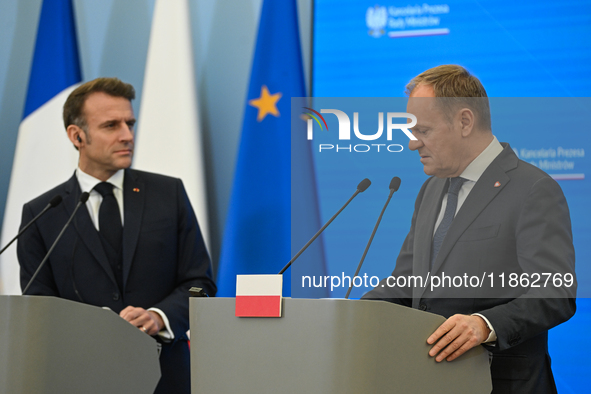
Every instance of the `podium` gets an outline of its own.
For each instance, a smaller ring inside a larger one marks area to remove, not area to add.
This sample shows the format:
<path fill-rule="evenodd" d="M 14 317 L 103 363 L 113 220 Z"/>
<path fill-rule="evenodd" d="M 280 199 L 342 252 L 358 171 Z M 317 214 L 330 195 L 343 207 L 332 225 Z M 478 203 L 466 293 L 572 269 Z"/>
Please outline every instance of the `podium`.
<path fill-rule="evenodd" d="M 190 298 L 191 349 L 191 381 L 193 394 L 226 393 L 260 394 L 265 393 L 320 393 L 324 394 L 363 393 L 490 393 L 492 389 L 488 353 L 481 345 L 472 349 L 454 361 L 437 363 L 428 353 L 430 347 L 425 340 L 445 319 L 440 316 L 382 301 L 329 299 L 283 299 L 283 318 L 240 318 L 234 316 L 235 298 Z"/>
<path fill-rule="evenodd" d="M 39 393 L 63 394 L 76 393 L 152 393 L 160 378 L 157 344 L 155 340 L 125 321 L 112 311 L 54 297 L 36 296 L 0 296 L 0 393 L 20 394 Z"/>

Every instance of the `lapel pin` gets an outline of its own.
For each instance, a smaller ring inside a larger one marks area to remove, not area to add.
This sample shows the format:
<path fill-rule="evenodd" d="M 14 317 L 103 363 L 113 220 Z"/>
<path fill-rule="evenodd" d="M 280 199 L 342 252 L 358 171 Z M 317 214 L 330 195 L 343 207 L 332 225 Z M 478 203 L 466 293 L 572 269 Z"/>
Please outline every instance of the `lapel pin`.
<path fill-rule="evenodd" d="M 495 189 L 496 187 L 500 187 L 501 185 L 502 184 L 498 181 L 496 181 L 494 185 Z"/>
<path fill-rule="evenodd" d="M 133 192 L 137 192 L 136 193 L 140 192 L 140 189 L 138 188 L 133 188 Z"/>

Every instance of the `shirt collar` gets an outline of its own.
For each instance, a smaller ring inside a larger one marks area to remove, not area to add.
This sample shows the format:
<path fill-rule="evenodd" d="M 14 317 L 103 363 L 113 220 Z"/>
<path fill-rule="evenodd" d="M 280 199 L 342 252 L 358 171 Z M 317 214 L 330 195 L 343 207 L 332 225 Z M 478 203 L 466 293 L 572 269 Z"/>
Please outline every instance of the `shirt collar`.
<path fill-rule="evenodd" d="M 492 162 L 503 150 L 502 146 L 493 134 L 493 139 L 484 151 L 481 152 L 465 169 L 460 176 L 465 179 L 470 181 L 477 182 L 480 177 L 486 169 Z"/>
<path fill-rule="evenodd" d="M 76 176 L 82 192 L 88 192 L 90 193 L 97 184 L 102 182 L 102 181 L 84 172 L 78 167 L 76 170 Z M 119 169 L 113 176 L 109 178 L 106 182 L 113 184 L 116 188 L 121 190 L 123 189 L 124 175 L 124 171 Z"/>

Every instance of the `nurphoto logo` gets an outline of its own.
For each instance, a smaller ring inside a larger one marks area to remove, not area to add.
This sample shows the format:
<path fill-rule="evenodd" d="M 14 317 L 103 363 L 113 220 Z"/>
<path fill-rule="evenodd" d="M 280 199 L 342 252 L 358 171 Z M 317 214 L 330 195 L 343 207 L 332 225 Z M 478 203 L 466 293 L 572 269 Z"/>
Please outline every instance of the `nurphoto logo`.
<path fill-rule="evenodd" d="M 329 130 L 325 117 L 321 114 L 332 114 L 336 116 L 338 121 L 338 141 L 345 141 L 351 140 L 351 124 L 350 117 L 343 111 L 336 109 L 320 109 L 320 112 L 308 107 L 303 107 L 310 112 L 305 112 L 307 125 L 307 140 L 313 140 L 314 134 L 314 123 L 316 123 L 321 130 Z M 415 126 L 417 122 L 416 116 L 410 113 L 402 112 L 386 112 L 386 141 L 392 141 L 394 131 L 400 131 L 411 140 L 418 140 L 409 129 Z M 380 148 L 385 148 L 381 151 L 386 151 L 394 153 L 403 151 L 403 146 L 399 144 L 362 144 L 350 145 L 329 144 L 323 143 L 319 145 L 319 152 L 328 151 L 343 151 L 363 153 L 372 150 L 376 150 L 380 153 Z M 365 141 L 375 141 L 381 138 L 384 133 L 384 112 L 378 112 L 377 116 L 378 120 L 378 130 L 372 134 L 365 134 L 360 131 L 359 124 L 359 112 L 353 112 L 353 133 L 357 139 Z M 395 123 L 393 119 L 404 119 L 404 123 Z M 406 123 L 409 118 L 411 123 Z"/>

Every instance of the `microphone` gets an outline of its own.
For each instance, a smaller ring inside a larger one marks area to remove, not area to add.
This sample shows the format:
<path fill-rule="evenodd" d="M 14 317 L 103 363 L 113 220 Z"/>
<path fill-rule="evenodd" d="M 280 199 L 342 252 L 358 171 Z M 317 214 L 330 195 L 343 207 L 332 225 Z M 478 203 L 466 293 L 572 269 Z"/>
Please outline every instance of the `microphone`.
<path fill-rule="evenodd" d="M 79 201 L 74 210 L 72 214 L 58 235 L 54 242 L 45 256 L 37 269 L 29 281 L 22 294 L 25 295 L 27 291 L 42 268 L 48 259 L 56 245 L 63 235 L 65 231 L 70 224 L 78 210 L 89 198 L 89 192 L 85 192 L 80 195 Z"/>
<path fill-rule="evenodd" d="M 286 265 L 278 274 L 280 275 L 284 273 L 291 265 L 308 247 L 325 229 L 344 209 L 359 193 L 363 192 L 371 185 L 371 181 L 367 178 L 365 178 L 359 183 L 355 192 L 345 204 L 341 208 L 338 212 L 331 217 L 331 218 L 300 250 Z"/>
<path fill-rule="evenodd" d="M 34 223 L 50 209 L 55 207 L 62 202 L 62 195 L 55 195 L 50 201 L 46 207 L 28 223 L 22 228 L 19 232 L 5 247 L 0 250 L 0 255 L 16 240 Z"/>
<path fill-rule="evenodd" d="M 373 240 L 374 236 L 381 221 L 383 215 L 393 195 L 399 188 L 402 180 L 398 177 L 394 177 L 391 181 L 389 186 L 390 192 L 387 200 L 380 214 L 366 247 L 362 257 L 359 263 L 356 271 L 351 282 L 348 290 L 344 299 L 348 299 L 354 283 L 354 278 L 358 276 L 360 270 L 370 246 Z"/>

